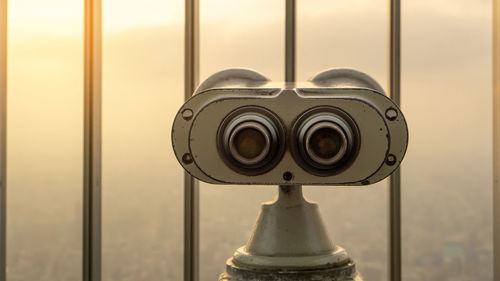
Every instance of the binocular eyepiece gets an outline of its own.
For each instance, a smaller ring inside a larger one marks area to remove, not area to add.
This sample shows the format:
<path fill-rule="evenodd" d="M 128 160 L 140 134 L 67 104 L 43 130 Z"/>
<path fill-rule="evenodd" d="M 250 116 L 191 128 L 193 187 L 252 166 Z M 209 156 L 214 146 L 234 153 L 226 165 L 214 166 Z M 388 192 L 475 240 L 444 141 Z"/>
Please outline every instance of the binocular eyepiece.
<path fill-rule="evenodd" d="M 247 175 L 255 175 L 263 173 L 273 168 L 278 161 L 284 150 L 284 130 L 278 118 L 271 112 L 263 108 L 250 106 L 237 109 L 228 115 L 222 123 L 218 133 L 218 146 L 223 158 L 228 166 L 239 173 Z"/>
<path fill-rule="evenodd" d="M 319 107 L 302 114 L 295 122 L 288 137 L 291 152 L 297 162 L 303 169 L 320 176 L 328 176 L 339 172 L 346 168 L 355 157 L 359 146 L 359 134 L 355 122 L 344 112 L 333 107 Z M 279 161 L 286 147 L 287 139 L 283 124 L 276 115 L 263 108 L 249 106 L 240 108 L 228 115 L 220 127 L 218 134 L 218 145 L 221 156 L 232 169 L 239 173 L 249 175 L 258 175 L 272 169 Z"/>
<path fill-rule="evenodd" d="M 348 114 L 337 108 L 333 107 L 316 107 L 301 115 L 296 122 L 293 128 L 292 139 L 292 153 L 301 167 L 313 174 L 320 176 L 330 176 L 336 174 L 349 167 L 350 163 L 355 159 L 359 148 L 360 138 L 356 124 Z"/>

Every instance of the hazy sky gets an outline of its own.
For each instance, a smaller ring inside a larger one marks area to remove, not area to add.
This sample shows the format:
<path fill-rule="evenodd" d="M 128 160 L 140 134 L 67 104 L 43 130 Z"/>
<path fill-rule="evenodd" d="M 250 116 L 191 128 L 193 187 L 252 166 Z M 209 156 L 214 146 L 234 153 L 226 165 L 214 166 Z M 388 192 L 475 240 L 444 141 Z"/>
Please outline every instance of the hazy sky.
<path fill-rule="evenodd" d="M 52 26 L 50 32 L 71 34 L 80 26 L 83 15 L 83 1 L 70 0 L 49 0 L 45 1 L 31 0 L 18 0 L 9 4 L 9 11 L 10 23 L 15 30 L 20 29 L 42 30 L 46 27 Z M 179 23 L 183 23 L 183 1 L 168 1 L 158 0 L 136 1 L 104 0 L 103 5 L 103 22 L 106 29 L 113 30 L 121 30 L 136 26 Z M 206 21 L 229 21 L 234 24 L 241 22 L 256 21 L 263 22 L 283 19 L 284 1 L 248 0 L 207 0 L 201 2 L 201 20 Z M 437 11 L 443 13 L 461 17 L 466 16 L 484 17 L 491 9 L 490 1 L 482 0 L 477 1 L 465 0 L 438 0 L 434 1 L 409 1 L 403 2 L 403 12 L 410 13 L 417 13 L 421 10 L 427 12 Z M 337 13 L 344 13 L 364 11 L 373 13 L 386 12 L 386 1 L 366 0 L 342 1 L 320 0 L 311 1 L 298 1 L 298 8 L 300 13 L 311 17 L 324 16 L 331 16 Z"/>
<path fill-rule="evenodd" d="M 411 253 L 428 253 L 416 245 L 435 241 L 438 250 L 444 237 L 467 232 L 477 227 L 477 222 L 489 218 L 491 185 L 491 23 L 490 0 L 423 0 L 403 1 L 402 38 L 402 93 L 403 111 L 409 124 L 410 141 L 403 167 L 403 203 L 406 274 L 417 272 L 420 268 L 409 258 Z M 26 276 L 51 276 L 48 272 L 53 259 L 35 260 L 36 255 L 22 257 L 22 252 L 46 243 L 49 236 L 58 243 L 56 247 L 38 249 L 43 256 L 58 257 L 60 248 L 69 247 L 77 253 L 68 267 L 78 272 L 80 244 L 62 245 L 63 237 L 70 236 L 79 242 L 81 196 L 83 51 L 83 2 L 70 0 L 17 0 L 9 2 L 9 203 L 9 245 L 16 245 L 17 250 L 9 253 L 10 274 L 22 280 L 35 280 Z M 104 58 L 103 70 L 104 202 L 106 276 L 121 269 L 112 259 L 124 256 L 135 263 L 144 260 L 119 251 L 131 240 L 135 250 L 157 248 L 167 239 L 180 243 L 180 231 L 162 237 L 152 235 L 165 219 L 176 230 L 181 224 L 182 172 L 170 148 L 170 126 L 175 113 L 182 103 L 183 67 L 183 1 L 159 0 L 127 1 L 103 0 Z M 298 78 L 303 81 L 318 71 L 337 66 L 349 66 L 368 72 L 385 87 L 387 79 L 387 0 L 303 1 L 298 0 Z M 225 68 L 237 66 L 250 67 L 278 81 L 283 78 L 284 1 L 268 1 L 201 0 L 201 78 Z M 306 189 L 306 195 L 321 203 L 329 230 L 337 241 L 362 261 L 359 268 L 376 267 L 385 272 L 385 261 L 364 255 L 357 248 L 351 230 L 366 233 L 361 239 L 383 252 L 387 241 L 385 224 L 386 191 L 384 182 L 374 187 L 354 191 L 346 189 Z M 234 226 L 234 236 L 208 235 L 201 238 L 209 245 L 228 242 L 217 256 L 204 256 L 204 270 L 210 271 L 210 278 L 219 271 L 218 265 L 238 245 L 244 242 L 261 201 L 266 201 L 275 194 L 273 189 L 225 188 L 202 184 L 202 228 L 216 233 L 218 224 Z M 413 224 L 423 228 L 429 222 L 436 230 L 426 234 L 408 231 Z M 172 251 L 165 251 L 163 258 L 178 259 L 180 248 L 176 245 Z M 42 235 L 33 225 L 61 226 Z M 23 271 L 21 261 L 29 265 L 37 264 L 30 275 Z M 149 226 L 147 239 L 140 235 L 145 223 Z M 491 243 L 490 238 L 484 238 L 486 247 Z M 488 226 L 480 233 L 489 234 Z"/>

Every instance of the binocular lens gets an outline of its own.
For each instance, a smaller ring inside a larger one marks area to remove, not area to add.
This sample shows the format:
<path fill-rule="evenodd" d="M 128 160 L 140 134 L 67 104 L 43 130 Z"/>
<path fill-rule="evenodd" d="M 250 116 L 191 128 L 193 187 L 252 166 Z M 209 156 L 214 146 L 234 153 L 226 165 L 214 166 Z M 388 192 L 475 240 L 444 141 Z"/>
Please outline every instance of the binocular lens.
<path fill-rule="evenodd" d="M 332 158 L 334 156 L 339 152 L 341 145 L 341 136 L 337 131 L 326 128 L 323 128 L 318 130 L 311 135 L 309 146 L 312 152 L 319 157 L 326 159 Z"/>
<path fill-rule="evenodd" d="M 322 165 L 330 165 L 334 164 L 338 161 L 345 155 L 347 146 L 347 139 L 345 134 L 341 128 L 335 123 L 326 121 L 317 123 L 311 127 L 307 131 L 305 135 L 305 145 L 308 156 L 315 162 Z"/>
<path fill-rule="evenodd" d="M 266 157 L 269 152 L 270 146 L 270 136 L 265 127 L 258 123 L 254 122 L 243 122 L 234 129 L 229 138 L 231 156 L 239 162 L 246 165 L 256 164 L 257 163 Z"/>
<path fill-rule="evenodd" d="M 218 147 L 221 154 L 222 158 L 231 169 L 241 174 L 250 175 L 258 175 L 267 171 L 276 165 L 284 151 L 285 145 L 283 141 L 284 130 L 276 117 L 271 112 L 259 107 L 250 106 L 240 108 L 230 113 L 222 123 L 218 133 Z"/>
<path fill-rule="evenodd" d="M 355 123 L 350 118 L 347 114 L 335 108 L 327 107 L 318 107 L 304 113 L 299 117 L 294 126 L 292 134 L 295 138 L 296 147 L 292 149 L 297 162 L 307 171 L 318 175 L 325 176 L 333 175 L 343 170 L 351 163 L 357 152 L 359 141 Z"/>

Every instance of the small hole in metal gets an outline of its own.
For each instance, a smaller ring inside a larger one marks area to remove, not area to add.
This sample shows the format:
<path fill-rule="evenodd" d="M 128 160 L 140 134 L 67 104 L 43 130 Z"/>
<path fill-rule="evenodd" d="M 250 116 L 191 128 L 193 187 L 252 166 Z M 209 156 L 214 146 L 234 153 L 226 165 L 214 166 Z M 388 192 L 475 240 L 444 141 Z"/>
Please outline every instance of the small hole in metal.
<path fill-rule="evenodd" d="M 182 156 L 182 160 L 184 164 L 191 164 L 193 161 L 193 159 L 191 155 L 192 154 L 186 153 Z"/>
<path fill-rule="evenodd" d="M 187 121 L 191 119 L 193 116 L 193 111 L 190 109 L 184 109 L 181 114 L 182 114 L 183 119 Z"/>
<path fill-rule="evenodd" d="M 392 155 L 394 154 L 389 154 L 386 159 L 386 164 L 391 166 L 395 164 L 396 162 L 396 156 Z"/>
<path fill-rule="evenodd" d="M 283 174 L 283 178 L 285 181 L 289 181 L 293 179 L 293 173 L 292 173 L 288 171 L 284 173 Z"/>
<path fill-rule="evenodd" d="M 386 110 L 385 115 L 387 119 L 391 121 L 395 120 L 398 116 L 398 114 L 397 110 L 393 108 L 390 108 Z"/>

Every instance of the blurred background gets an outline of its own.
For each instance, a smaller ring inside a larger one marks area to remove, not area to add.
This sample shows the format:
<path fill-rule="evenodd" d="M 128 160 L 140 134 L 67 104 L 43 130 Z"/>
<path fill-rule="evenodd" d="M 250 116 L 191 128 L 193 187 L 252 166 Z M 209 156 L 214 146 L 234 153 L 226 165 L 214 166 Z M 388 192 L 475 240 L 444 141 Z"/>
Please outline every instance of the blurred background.
<path fill-rule="evenodd" d="M 421 0 L 402 2 L 402 108 L 411 131 L 408 151 L 402 166 L 403 277 L 405 281 L 492 280 L 492 207 L 491 0 Z M 169 133 L 175 113 L 183 102 L 184 46 L 183 33 L 184 0 L 103 0 L 103 281 L 145 280 L 182 280 L 183 213 L 183 172 L 172 151 Z M 11 281 L 40 280 L 81 280 L 82 246 L 83 76 L 83 0 L 17 0 L 9 2 L 8 105 L 8 226 L 7 278 Z M 384 0 L 297 0 L 297 80 L 305 80 L 317 72 L 333 67 L 348 66 L 368 73 L 385 86 L 387 82 L 388 1 Z M 254 69 L 274 80 L 284 80 L 284 1 L 200 0 L 201 32 L 201 81 L 213 73 L 228 67 L 245 67 Z M 366 280 L 386 280 L 388 263 L 388 183 L 384 181 L 373 186 L 344 188 L 304 187 L 305 198 L 319 203 L 323 218 L 335 243 L 348 250 Z M 200 277 L 202 281 L 216 280 L 235 249 L 245 244 L 262 202 L 272 199 L 277 191 L 276 187 L 217 186 L 201 183 Z"/>

